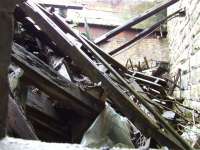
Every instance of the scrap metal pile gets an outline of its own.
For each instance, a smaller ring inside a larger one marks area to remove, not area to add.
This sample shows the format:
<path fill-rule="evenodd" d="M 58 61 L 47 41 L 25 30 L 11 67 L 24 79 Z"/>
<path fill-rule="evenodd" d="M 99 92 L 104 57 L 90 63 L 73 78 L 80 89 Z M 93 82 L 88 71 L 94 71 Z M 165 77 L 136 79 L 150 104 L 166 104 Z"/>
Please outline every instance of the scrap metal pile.
<path fill-rule="evenodd" d="M 136 132 L 131 132 L 127 133 L 131 138 L 135 148 L 146 145 L 149 141 L 148 147 L 155 148 L 166 146 L 173 149 L 191 149 L 191 147 L 181 136 L 183 127 L 179 124 L 186 125 L 192 121 L 183 115 L 181 111 L 174 109 L 174 106 L 181 105 L 181 101 L 171 97 L 169 93 L 170 89 L 166 80 L 153 76 L 148 76 L 143 73 L 129 70 L 116 61 L 95 44 L 82 35 L 75 31 L 59 16 L 53 12 L 49 12 L 40 5 L 31 1 L 27 1 L 16 8 L 15 15 L 15 29 L 14 42 L 12 50 L 12 64 L 9 69 L 9 77 L 11 90 L 9 108 L 9 135 L 26 139 L 32 139 L 52 142 L 79 143 L 87 130 L 98 116 L 109 106 L 122 116 L 126 117 Z M 143 137 L 144 141 L 136 144 L 136 141 Z M 112 124 L 114 127 L 118 124 Z M 117 136 L 123 137 L 121 134 Z"/>

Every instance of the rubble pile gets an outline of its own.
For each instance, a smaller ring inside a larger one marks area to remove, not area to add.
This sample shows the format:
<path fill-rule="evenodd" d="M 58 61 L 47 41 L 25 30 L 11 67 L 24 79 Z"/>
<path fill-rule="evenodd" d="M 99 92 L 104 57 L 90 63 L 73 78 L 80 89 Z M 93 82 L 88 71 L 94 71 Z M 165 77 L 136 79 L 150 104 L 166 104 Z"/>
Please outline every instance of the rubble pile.
<path fill-rule="evenodd" d="M 58 15 L 53 12 L 49 12 L 42 6 L 31 1 L 27 1 L 16 8 L 15 15 L 15 32 L 11 58 L 12 63 L 9 69 L 10 93 L 8 128 L 9 134 L 11 136 L 25 139 L 40 140 L 48 142 L 81 143 L 86 146 L 98 148 L 103 147 L 120 147 L 137 148 L 141 147 L 146 148 L 160 148 L 165 146 L 174 149 L 191 149 L 191 146 L 181 137 L 186 126 L 193 124 L 193 121 L 198 125 L 198 120 L 199 112 L 194 111 L 195 118 L 194 120 L 184 114 L 183 110 L 190 110 L 190 108 L 184 106 L 181 99 L 174 98 L 172 95 L 177 83 L 171 81 L 169 87 L 169 80 L 159 75 L 146 75 L 145 73 L 133 70 L 131 71 L 116 61 L 108 54 L 104 53 L 104 51 L 94 43 L 73 29 Z"/>

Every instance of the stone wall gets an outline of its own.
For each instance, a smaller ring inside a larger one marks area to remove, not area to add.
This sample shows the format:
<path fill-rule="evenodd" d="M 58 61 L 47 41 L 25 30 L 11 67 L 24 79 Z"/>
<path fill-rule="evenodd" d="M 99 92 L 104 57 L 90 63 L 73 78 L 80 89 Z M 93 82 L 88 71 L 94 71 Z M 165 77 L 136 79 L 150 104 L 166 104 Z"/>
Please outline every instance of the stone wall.
<path fill-rule="evenodd" d="M 168 15 L 180 8 L 185 8 L 186 12 L 186 16 L 182 17 L 176 18 L 168 22 L 168 34 L 170 53 L 171 73 L 175 75 L 179 68 L 182 70 L 180 84 L 182 88 L 181 92 L 178 90 L 175 92 L 177 96 L 185 97 L 187 103 L 193 105 L 197 107 L 200 101 L 200 0 L 180 0 L 180 2 L 173 6 L 168 9 Z"/>

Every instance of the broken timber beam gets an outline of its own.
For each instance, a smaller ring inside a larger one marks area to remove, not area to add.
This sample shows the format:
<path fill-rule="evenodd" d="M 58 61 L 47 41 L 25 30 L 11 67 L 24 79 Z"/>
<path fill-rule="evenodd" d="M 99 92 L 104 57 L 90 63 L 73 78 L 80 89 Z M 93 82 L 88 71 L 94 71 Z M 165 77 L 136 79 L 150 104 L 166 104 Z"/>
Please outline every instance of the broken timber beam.
<path fill-rule="evenodd" d="M 29 79 L 35 86 L 56 100 L 58 100 L 65 105 L 68 109 L 72 109 L 77 112 L 77 113 L 86 117 L 90 117 L 92 118 L 96 116 L 104 107 L 104 102 L 100 101 L 101 100 L 96 99 L 88 94 L 82 92 L 77 86 L 72 83 L 68 81 L 47 65 L 45 64 L 35 56 L 28 52 L 23 48 L 20 46 L 14 43 L 12 57 L 12 61 L 18 65 L 23 69 L 25 73 L 24 74 L 25 78 Z"/>
<path fill-rule="evenodd" d="M 139 23 L 150 17 L 163 10 L 174 4 L 180 0 L 170 0 L 166 2 L 164 2 L 164 3 L 160 5 L 155 7 L 156 8 L 151 9 L 148 11 L 144 13 L 143 14 L 133 18 L 129 20 L 129 21 L 122 25 L 117 27 L 101 36 L 95 40 L 95 44 L 99 44 L 106 41 L 107 40 L 113 37 L 119 33 L 130 27 Z"/>
<path fill-rule="evenodd" d="M 71 9 L 78 10 L 82 10 L 84 6 L 82 5 L 70 5 L 56 4 L 50 4 L 40 3 L 42 6 L 47 7 L 59 8 L 60 9 L 66 9 L 64 10 Z"/>
<path fill-rule="evenodd" d="M 166 145 L 172 148 L 182 149 L 191 148 L 189 146 L 179 139 L 178 141 L 176 136 L 171 134 L 167 134 L 161 131 L 161 129 L 153 122 L 139 109 L 137 105 L 130 100 L 127 95 L 122 92 L 114 83 L 105 72 L 100 71 L 97 66 L 80 48 L 73 44 L 71 40 L 67 38 L 65 34 L 53 21 L 32 2 L 28 0 L 28 2 L 23 4 L 21 7 L 29 17 L 31 17 L 40 27 L 56 44 L 61 52 L 65 56 L 69 56 L 77 64 L 82 64 L 82 71 L 88 75 L 94 82 L 102 82 L 102 85 L 105 91 L 107 91 L 113 102 L 123 114 L 129 118 L 133 123 L 144 135 L 153 137 L 156 141 L 162 145 Z"/>

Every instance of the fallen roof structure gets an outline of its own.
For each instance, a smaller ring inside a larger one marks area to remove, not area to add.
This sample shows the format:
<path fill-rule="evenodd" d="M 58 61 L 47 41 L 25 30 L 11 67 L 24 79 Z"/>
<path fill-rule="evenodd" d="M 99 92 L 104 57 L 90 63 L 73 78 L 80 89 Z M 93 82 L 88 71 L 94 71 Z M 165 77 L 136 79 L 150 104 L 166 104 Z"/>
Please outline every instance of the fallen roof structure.
<path fill-rule="evenodd" d="M 94 43 L 75 31 L 59 16 L 53 12 L 49 12 L 40 5 L 31 1 L 27 1 L 16 8 L 15 17 L 17 24 L 20 29 L 15 34 L 14 43 L 12 49 L 12 62 L 14 67 L 10 69 L 14 75 L 9 77 L 12 86 L 11 95 L 9 106 L 9 118 L 8 122 L 11 135 L 20 138 L 36 140 L 71 142 L 79 142 L 88 128 L 98 115 L 105 111 L 107 104 L 114 108 L 116 112 L 125 117 L 137 130 L 143 137 L 152 139 L 155 148 L 166 146 L 172 149 L 192 149 L 190 145 L 184 140 L 172 125 L 178 128 L 178 124 L 183 122 L 186 124 L 191 121 L 180 113 L 173 110 L 173 106 L 177 104 L 181 105 L 181 101 L 171 97 L 179 76 L 177 78 L 172 87 L 169 87 L 167 81 L 157 76 L 150 76 L 138 71 L 131 71 L 115 60 Z M 172 0 L 155 9 L 150 13 L 145 14 L 140 17 L 132 20 L 143 20 L 178 1 Z M 23 70 L 22 76 L 16 71 L 15 66 Z M 122 31 L 125 27 L 121 28 L 114 33 Z M 16 119 L 12 116 L 16 113 Z M 140 138 L 133 134 L 134 138 Z M 180 13 L 179 9 L 175 14 Z M 127 133 L 130 137 L 132 133 Z M 138 21 L 133 22 L 138 24 Z M 17 84 L 14 83 L 17 79 Z"/>

